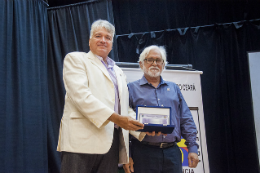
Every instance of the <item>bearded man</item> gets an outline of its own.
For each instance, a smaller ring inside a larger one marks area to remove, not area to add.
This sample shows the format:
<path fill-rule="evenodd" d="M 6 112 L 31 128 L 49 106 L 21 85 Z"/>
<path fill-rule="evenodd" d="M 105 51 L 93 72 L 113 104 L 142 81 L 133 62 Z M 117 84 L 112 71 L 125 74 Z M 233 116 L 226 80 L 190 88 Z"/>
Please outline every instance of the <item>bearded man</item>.
<path fill-rule="evenodd" d="M 167 135 L 153 132 L 149 135 L 146 135 L 144 139 L 140 142 L 136 138 L 132 138 L 131 143 L 131 155 L 129 164 L 125 164 L 124 167 L 126 173 L 134 172 L 137 173 L 182 173 L 182 155 L 180 150 L 176 143 L 181 141 L 181 136 L 186 140 L 185 144 L 187 145 L 189 154 L 188 157 L 189 167 L 193 168 L 196 167 L 199 161 L 198 156 L 198 146 L 196 142 L 196 134 L 197 132 L 195 124 L 190 111 L 183 97 L 179 88 L 175 83 L 163 80 L 161 74 L 167 62 L 166 59 L 166 52 L 164 48 L 153 45 L 152 46 L 146 47 L 140 55 L 139 60 L 139 64 L 144 73 L 143 78 L 128 84 L 129 92 L 129 106 L 135 110 L 137 105 L 171 107 L 171 125 L 175 125 L 175 129 L 172 133 Z"/>

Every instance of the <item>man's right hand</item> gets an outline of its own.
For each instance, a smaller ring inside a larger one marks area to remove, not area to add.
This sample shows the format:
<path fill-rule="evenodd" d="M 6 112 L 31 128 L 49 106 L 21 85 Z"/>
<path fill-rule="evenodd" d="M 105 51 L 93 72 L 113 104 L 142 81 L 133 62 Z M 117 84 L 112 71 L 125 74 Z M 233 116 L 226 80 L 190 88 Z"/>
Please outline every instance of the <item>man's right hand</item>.
<path fill-rule="evenodd" d="M 124 116 L 114 113 L 107 119 L 113 122 L 119 126 L 120 127 L 126 130 L 131 130 L 135 131 L 141 129 L 145 128 L 144 127 L 144 125 L 138 121 L 129 116 Z"/>

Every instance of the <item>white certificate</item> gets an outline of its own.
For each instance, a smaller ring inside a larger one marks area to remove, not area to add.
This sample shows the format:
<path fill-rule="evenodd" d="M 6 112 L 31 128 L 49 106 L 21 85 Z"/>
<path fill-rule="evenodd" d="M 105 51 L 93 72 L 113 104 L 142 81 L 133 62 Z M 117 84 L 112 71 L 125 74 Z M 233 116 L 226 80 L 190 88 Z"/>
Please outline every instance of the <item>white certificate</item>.
<path fill-rule="evenodd" d="M 170 107 L 162 107 L 156 106 L 158 107 L 150 106 L 137 106 L 136 112 L 137 114 L 137 120 L 142 123 L 145 124 L 154 124 L 169 125 L 170 123 Z"/>
<path fill-rule="evenodd" d="M 169 124 L 169 116 L 167 115 L 150 114 L 149 114 L 141 113 L 139 115 L 140 119 L 139 121 L 144 124 L 167 124 L 165 125 Z"/>

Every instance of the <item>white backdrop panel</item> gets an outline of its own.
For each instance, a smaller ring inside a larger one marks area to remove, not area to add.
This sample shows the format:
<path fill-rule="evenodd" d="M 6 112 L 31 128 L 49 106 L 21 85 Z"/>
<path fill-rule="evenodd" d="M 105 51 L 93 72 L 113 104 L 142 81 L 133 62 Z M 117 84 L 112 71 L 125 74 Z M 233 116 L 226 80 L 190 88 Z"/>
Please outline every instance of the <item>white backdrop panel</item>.
<path fill-rule="evenodd" d="M 260 76 L 259 78 L 260 71 L 260 67 L 259 69 L 260 63 L 260 52 L 250 52 L 252 53 L 248 53 L 249 69 L 250 73 L 251 87 L 253 104 L 253 108 L 255 125 L 257 141 L 258 151 L 259 165 L 260 163 L 260 125 L 259 127 L 260 121 L 260 81 Z"/>

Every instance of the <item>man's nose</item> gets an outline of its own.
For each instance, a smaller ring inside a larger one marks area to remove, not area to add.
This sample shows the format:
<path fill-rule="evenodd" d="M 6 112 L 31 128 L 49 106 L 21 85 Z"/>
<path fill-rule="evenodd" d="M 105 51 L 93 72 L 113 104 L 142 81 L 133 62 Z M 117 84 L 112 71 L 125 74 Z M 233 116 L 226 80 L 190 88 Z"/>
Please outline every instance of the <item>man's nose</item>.
<path fill-rule="evenodd" d="M 107 42 L 106 41 L 105 37 L 101 37 L 101 41 L 103 42 Z"/>
<path fill-rule="evenodd" d="M 156 60 L 153 60 L 152 65 L 157 65 L 157 64 Z"/>

